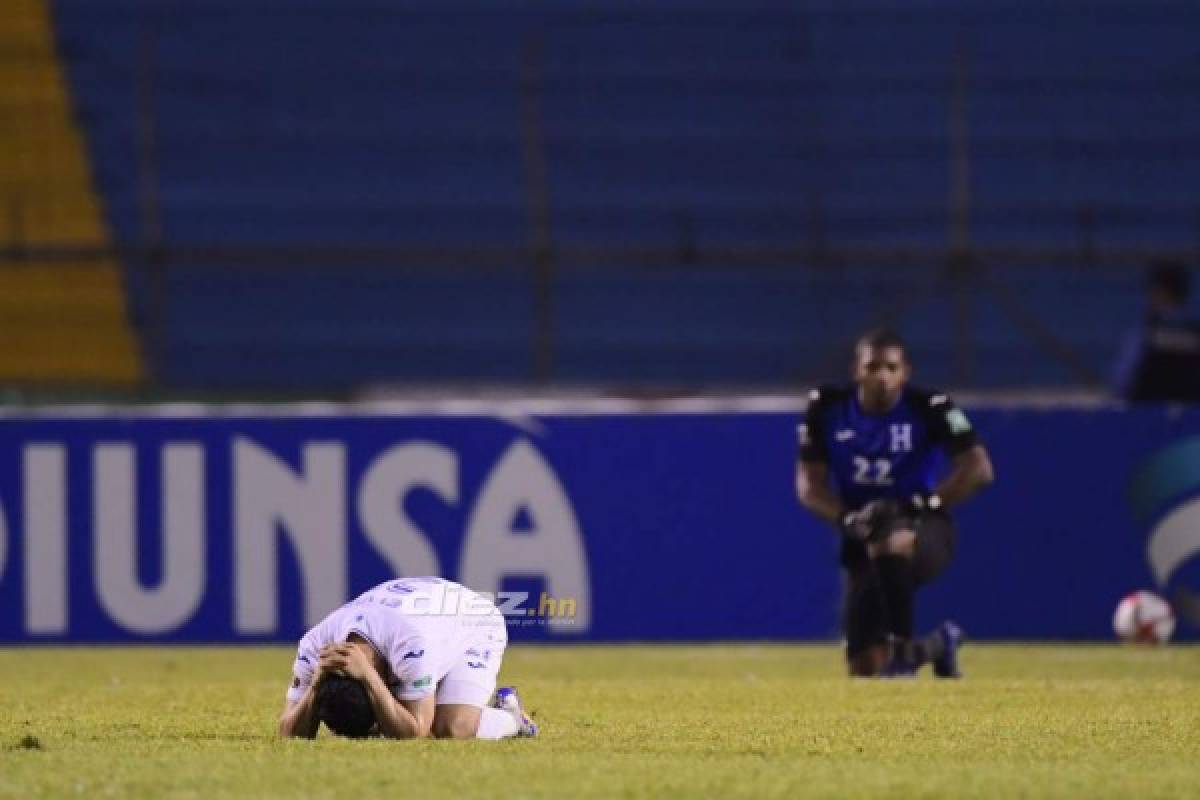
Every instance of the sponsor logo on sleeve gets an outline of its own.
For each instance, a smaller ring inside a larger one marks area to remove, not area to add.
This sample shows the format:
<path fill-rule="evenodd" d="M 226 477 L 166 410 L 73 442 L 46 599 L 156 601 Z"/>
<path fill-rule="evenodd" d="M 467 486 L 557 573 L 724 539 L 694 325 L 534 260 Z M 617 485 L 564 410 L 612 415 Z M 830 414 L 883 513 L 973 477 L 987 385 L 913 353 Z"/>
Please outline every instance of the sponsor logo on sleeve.
<path fill-rule="evenodd" d="M 967 432 L 972 429 L 971 423 L 966 416 L 961 410 L 955 408 L 948 411 L 945 416 L 948 425 L 952 434 L 959 434 Z"/>
<path fill-rule="evenodd" d="M 413 681 L 410 685 L 410 689 L 421 689 L 426 688 L 432 685 L 432 676 L 427 675 Z"/>

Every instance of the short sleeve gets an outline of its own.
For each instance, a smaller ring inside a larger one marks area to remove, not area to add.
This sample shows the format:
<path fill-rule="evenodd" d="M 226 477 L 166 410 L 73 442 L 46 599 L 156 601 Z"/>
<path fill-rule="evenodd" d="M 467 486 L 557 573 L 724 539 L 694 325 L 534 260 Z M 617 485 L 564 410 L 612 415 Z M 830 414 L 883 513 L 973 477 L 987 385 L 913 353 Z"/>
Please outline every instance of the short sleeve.
<path fill-rule="evenodd" d="M 399 640 L 391 649 L 388 657 L 396 682 L 393 687 L 393 694 L 398 700 L 409 701 L 420 700 L 436 690 L 436 681 L 433 667 L 434 653 L 426 645 L 426 640 L 418 635 Z"/>
<path fill-rule="evenodd" d="M 978 444 L 978 438 L 972 424 L 965 413 L 955 405 L 948 395 L 935 393 L 928 396 L 926 400 L 927 405 L 925 412 L 931 441 L 942 448 L 951 456 L 959 454 Z"/>
<path fill-rule="evenodd" d="M 289 706 L 297 703 L 312 684 L 316 673 L 318 655 L 305 645 L 301 645 L 293 666 L 293 675 L 286 694 L 286 701 Z"/>
<path fill-rule="evenodd" d="M 799 453 L 799 460 L 806 462 L 829 462 L 829 456 L 826 433 L 827 429 L 827 413 L 830 402 L 829 391 L 824 389 L 813 389 L 809 395 L 809 404 L 797 429 Z"/>

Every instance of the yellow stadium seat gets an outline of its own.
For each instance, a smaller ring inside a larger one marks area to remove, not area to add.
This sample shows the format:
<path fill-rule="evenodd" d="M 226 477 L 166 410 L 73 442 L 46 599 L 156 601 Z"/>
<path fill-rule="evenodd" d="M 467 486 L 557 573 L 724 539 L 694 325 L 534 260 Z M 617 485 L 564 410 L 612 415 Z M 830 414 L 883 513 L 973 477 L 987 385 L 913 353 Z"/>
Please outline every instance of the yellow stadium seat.
<path fill-rule="evenodd" d="M 63 71 L 58 61 L 47 0 L 6 0 L 0 19 L 0 115 L 0 247 L 5 251 L 58 246 L 109 246 L 111 239 L 91 177 L 83 138 L 73 118 Z M 143 367 L 129 320 L 120 264 L 114 259 L 91 260 L 81 263 L 47 262 L 0 255 L 0 370 L 0 381 L 6 384 L 134 386 L 143 380 Z"/>

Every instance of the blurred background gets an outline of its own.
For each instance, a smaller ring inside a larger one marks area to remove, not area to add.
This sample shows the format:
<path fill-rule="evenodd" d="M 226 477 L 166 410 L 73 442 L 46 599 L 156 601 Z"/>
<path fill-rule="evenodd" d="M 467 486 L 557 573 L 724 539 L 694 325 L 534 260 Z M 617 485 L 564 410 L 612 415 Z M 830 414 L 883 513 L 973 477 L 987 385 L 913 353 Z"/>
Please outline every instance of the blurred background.
<path fill-rule="evenodd" d="M 891 323 L 909 337 L 922 382 L 959 388 L 1105 392 L 1123 335 L 1142 318 L 1143 266 L 1157 257 L 1194 265 L 1200 245 L 1200 10 L 1190 2 L 975 2 L 612 0 L 386 2 L 382 0 L 8 0 L 0 27 L 0 337 L 0 378 L 11 397 L 346 396 L 368 387 L 607 387 L 641 392 L 797 387 L 843 375 L 848 344 L 864 326 Z"/>
<path fill-rule="evenodd" d="M 952 571 L 923 595 L 923 623 L 954 614 L 976 638 L 1108 639 L 1114 605 L 1130 590 L 1149 587 L 1173 599 L 1185 638 L 1200 633 L 1200 408 L 1115 400 L 1200 401 L 1200 330 L 1188 291 L 1200 251 L 1200 4 L 1179 1 L 874 0 L 6 0 L 0 19 L 0 609 L 0 641 L 288 641 L 352 594 L 394 575 L 441 574 L 485 591 L 514 588 L 578 600 L 575 627 L 518 633 L 620 640 L 836 637 L 839 590 L 832 535 L 794 499 L 795 427 L 809 386 L 845 377 L 852 340 L 867 326 L 892 325 L 908 338 L 919 382 L 955 391 L 991 450 L 999 481 L 959 515 L 964 532 Z"/>

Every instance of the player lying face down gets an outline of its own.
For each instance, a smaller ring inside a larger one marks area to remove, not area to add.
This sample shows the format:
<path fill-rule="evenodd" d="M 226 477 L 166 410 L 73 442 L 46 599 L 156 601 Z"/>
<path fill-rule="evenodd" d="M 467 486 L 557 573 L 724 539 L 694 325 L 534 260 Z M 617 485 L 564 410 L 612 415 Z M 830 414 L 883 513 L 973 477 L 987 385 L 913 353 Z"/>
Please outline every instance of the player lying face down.
<path fill-rule="evenodd" d="M 852 675 L 912 675 L 925 663 L 932 663 L 937 676 L 958 677 L 957 649 L 963 637 L 957 625 L 948 621 L 927 637 L 913 638 L 913 602 L 915 590 L 938 576 L 950 563 L 957 536 L 949 511 L 994 479 L 990 459 L 965 414 L 943 393 L 910 387 L 912 370 L 903 341 L 894 333 L 876 330 L 861 337 L 855 349 L 851 384 L 814 389 L 800 432 L 800 450 L 796 478 L 800 504 L 835 526 L 842 539 L 841 562 L 845 572 L 844 632 L 846 636 L 848 667 Z M 939 451 L 949 457 L 949 470 L 939 470 Z"/>
<path fill-rule="evenodd" d="M 535 736 L 538 728 L 525 713 L 515 690 L 506 686 L 493 693 L 507 640 L 504 618 L 489 600 L 457 584 L 437 578 L 409 578 L 383 583 L 331 613 L 301 639 L 293 669 L 293 678 L 279 726 L 280 736 L 315 737 L 322 722 L 335 734 L 355 738 L 370 736 L 404 739 L 432 736 L 442 738 L 503 738 L 516 735 Z"/>

